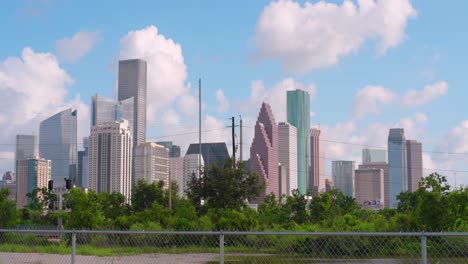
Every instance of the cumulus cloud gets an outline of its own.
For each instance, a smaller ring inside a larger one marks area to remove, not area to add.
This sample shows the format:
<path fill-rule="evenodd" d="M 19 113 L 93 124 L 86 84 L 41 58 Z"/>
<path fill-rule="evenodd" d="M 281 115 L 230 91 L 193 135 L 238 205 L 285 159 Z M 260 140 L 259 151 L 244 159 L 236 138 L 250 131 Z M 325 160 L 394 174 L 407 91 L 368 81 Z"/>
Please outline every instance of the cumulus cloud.
<path fill-rule="evenodd" d="M 380 113 L 380 105 L 387 104 L 392 102 L 396 96 L 392 91 L 381 86 L 367 86 L 360 90 L 355 96 L 353 102 L 353 117 L 361 118 L 368 114 L 375 114 Z"/>
<path fill-rule="evenodd" d="M 180 96 L 189 92 L 189 88 L 186 85 L 187 72 L 181 45 L 159 33 L 157 26 L 149 26 L 143 29 L 132 31 L 120 39 L 120 49 L 119 60 L 139 58 L 147 61 L 147 93 L 148 121 L 155 121 L 157 117 L 158 112 L 171 104 Z"/>
<path fill-rule="evenodd" d="M 2 130 L 0 130 L 0 143 L 5 144 L 6 148 L 2 151 L 9 152 L 14 151 L 15 134 L 38 134 L 39 123 L 43 120 L 58 112 L 70 107 L 78 110 L 79 131 L 78 136 L 80 139 L 89 129 L 89 115 L 88 108 L 81 100 L 79 95 L 75 95 L 71 100 L 67 100 L 69 87 L 73 84 L 73 80 L 64 69 L 61 68 L 57 59 L 52 53 L 40 53 L 34 52 L 31 48 L 27 47 L 23 49 L 21 57 L 10 57 L 0 62 L 0 93 L 3 96 L 1 105 L 0 120 L 2 123 Z M 3 160 L 0 166 L 4 167 L 13 166 L 13 160 Z"/>
<path fill-rule="evenodd" d="M 405 28 L 409 19 L 417 15 L 409 0 L 358 0 L 356 4 L 350 0 L 344 1 L 341 5 L 322 1 L 315 3 L 306 2 L 302 5 L 290 0 L 281 0 L 273 2 L 265 7 L 259 18 L 256 28 L 255 42 L 258 50 L 258 55 L 261 59 L 272 58 L 280 61 L 286 71 L 301 74 L 319 68 L 328 67 L 336 64 L 340 58 L 359 49 L 367 39 L 377 40 L 376 49 L 379 54 L 385 53 L 388 49 L 396 46 L 401 43 L 405 36 Z"/>
<path fill-rule="evenodd" d="M 229 108 L 230 104 L 226 97 L 225 98 L 224 92 L 220 89 L 219 88 L 216 92 L 216 96 L 217 110 L 218 112 L 222 112 L 222 113 L 226 112 Z"/>
<path fill-rule="evenodd" d="M 91 51 L 92 48 L 99 42 L 100 36 L 98 32 L 80 31 L 70 38 L 65 38 L 61 39 L 56 42 L 56 51 L 60 59 L 65 62 L 70 63 L 74 63 Z"/>
<path fill-rule="evenodd" d="M 441 81 L 433 84 L 427 85 L 421 90 L 412 90 L 410 91 L 402 97 L 402 105 L 409 107 L 412 106 L 416 106 L 426 104 L 430 102 L 437 97 L 445 95 L 448 91 L 448 85 L 446 81 Z"/>

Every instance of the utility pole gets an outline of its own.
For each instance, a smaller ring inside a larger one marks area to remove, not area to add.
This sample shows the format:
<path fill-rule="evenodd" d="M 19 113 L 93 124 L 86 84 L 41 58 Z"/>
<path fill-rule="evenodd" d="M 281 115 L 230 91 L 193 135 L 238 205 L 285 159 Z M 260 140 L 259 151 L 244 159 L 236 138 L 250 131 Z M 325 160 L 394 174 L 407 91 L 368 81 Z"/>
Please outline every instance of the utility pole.
<path fill-rule="evenodd" d="M 233 152 L 232 156 L 234 164 L 235 167 L 236 158 L 235 155 L 236 150 L 235 141 L 235 118 L 234 116 L 230 119 L 232 119 L 232 148 Z"/>
<path fill-rule="evenodd" d="M 201 78 L 199 78 L 199 154 L 198 159 L 199 175 L 197 176 L 201 177 L 202 176 L 201 159 Z"/>
<path fill-rule="evenodd" d="M 243 159 L 243 129 L 242 118 L 240 115 L 240 144 L 239 142 L 240 146 L 240 150 L 239 159 L 242 163 Z"/>

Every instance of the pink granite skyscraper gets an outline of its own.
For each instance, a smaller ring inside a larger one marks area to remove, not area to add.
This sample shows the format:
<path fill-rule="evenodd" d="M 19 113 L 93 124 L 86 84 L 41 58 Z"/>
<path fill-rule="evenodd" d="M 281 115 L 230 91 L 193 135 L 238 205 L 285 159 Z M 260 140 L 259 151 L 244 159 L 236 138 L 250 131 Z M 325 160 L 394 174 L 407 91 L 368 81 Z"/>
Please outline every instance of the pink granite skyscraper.
<path fill-rule="evenodd" d="M 252 171 L 257 172 L 260 177 L 260 180 L 266 184 L 265 192 L 258 197 L 257 202 L 262 202 L 265 196 L 273 192 L 278 200 L 279 196 L 279 189 L 278 166 L 279 161 L 278 148 L 278 127 L 275 121 L 270 105 L 264 102 L 263 101 L 255 127 L 255 132 L 253 141 L 250 149 L 251 167 Z"/>

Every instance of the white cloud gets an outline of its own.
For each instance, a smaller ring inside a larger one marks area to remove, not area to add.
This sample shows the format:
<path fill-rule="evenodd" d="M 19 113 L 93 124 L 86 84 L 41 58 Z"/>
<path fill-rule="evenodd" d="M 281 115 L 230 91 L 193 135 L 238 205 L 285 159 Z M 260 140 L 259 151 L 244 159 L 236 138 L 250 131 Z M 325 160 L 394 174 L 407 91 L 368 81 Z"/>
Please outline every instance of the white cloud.
<path fill-rule="evenodd" d="M 139 58 L 147 61 L 147 110 L 148 122 L 157 120 L 157 115 L 159 111 L 171 105 L 178 97 L 189 93 L 189 87 L 185 84 L 187 76 L 187 72 L 181 45 L 159 33 L 156 26 L 149 26 L 143 29 L 130 32 L 120 39 L 120 51 L 119 58 L 120 60 Z"/>
<path fill-rule="evenodd" d="M 88 108 L 81 100 L 78 94 L 72 100 L 68 100 L 68 89 L 73 83 L 73 81 L 66 71 L 61 68 L 56 57 L 50 53 L 37 53 L 28 47 L 23 49 L 21 58 L 15 57 L 10 57 L 0 62 L 0 93 L 2 96 L 0 118 L 3 122 L 0 132 L 0 143 L 6 146 L 1 150 L 5 152 L 10 152 L 14 151 L 15 134 L 38 134 L 39 123 L 43 120 L 58 112 L 71 107 L 78 110 L 78 123 L 79 131 L 78 135 L 79 139 L 89 131 L 89 117 Z M 2 159 L 0 167 L 8 167 L 12 168 L 14 160 Z"/>
<path fill-rule="evenodd" d="M 314 3 L 306 2 L 302 5 L 296 2 L 288 0 L 282 0 L 273 2 L 265 7 L 257 22 L 255 40 L 258 51 L 258 56 L 263 59 L 270 58 L 278 59 L 288 72 L 303 73 L 319 68 L 328 67 L 336 64 L 340 58 L 359 49 L 367 39 L 377 40 L 376 49 L 379 54 L 385 53 L 387 49 L 394 47 L 401 43 L 405 36 L 405 30 L 408 19 L 416 16 L 416 12 L 413 8 L 409 0 L 358 0 L 357 5 L 348 0 L 344 1 L 341 5 L 322 1 Z"/>
<path fill-rule="evenodd" d="M 229 108 L 230 104 L 226 97 L 225 98 L 224 92 L 220 89 L 219 88 L 216 92 L 216 96 L 217 110 L 218 112 L 222 112 L 222 113 L 226 112 Z"/>
<path fill-rule="evenodd" d="M 56 51 L 60 59 L 65 62 L 70 63 L 74 63 L 78 61 L 82 57 L 91 51 L 92 48 L 99 42 L 100 36 L 98 32 L 80 31 L 71 38 L 64 38 L 56 42 Z"/>
<path fill-rule="evenodd" d="M 367 86 L 360 90 L 355 96 L 353 102 L 353 116 L 357 118 L 361 118 L 368 114 L 375 114 L 380 113 L 379 104 L 388 104 L 392 102 L 396 96 L 392 91 L 381 86 Z"/>
<path fill-rule="evenodd" d="M 448 85 L 446 81 L 441 81 L 433 84 L 427 85 L 420 91 L 415 90 L 411 90 L 402 97 L 402 105 L 409 107 L 412 106 L 422 105 L 428 103 L 434 99 L 438 97 L 446 94 L 448 90 Z"/>

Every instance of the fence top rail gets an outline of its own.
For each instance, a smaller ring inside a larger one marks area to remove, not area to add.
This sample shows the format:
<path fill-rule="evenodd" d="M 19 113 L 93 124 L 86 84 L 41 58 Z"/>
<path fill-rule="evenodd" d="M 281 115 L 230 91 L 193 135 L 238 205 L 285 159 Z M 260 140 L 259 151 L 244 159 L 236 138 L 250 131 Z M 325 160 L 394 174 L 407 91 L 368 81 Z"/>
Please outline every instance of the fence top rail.
<path fill-rule="evenodd" d="M 30 233 L 37 234 L 69 234 L 73 233 L 80 234 L 125 234 L 134 235 L 138 234 L 161 235 L 233 235 L 267 235 L 290 236 L 383 236 L 404 237 L 425 236 L 429 237 L 442 236 L 468 236 L 468 232 L 281 232 L 259 231 L 145 231 L 147 230 L 139 231 L 130 231 L 108 230 L 51 230 L 29 229 L 0 229 L 0 233 Z"/>

